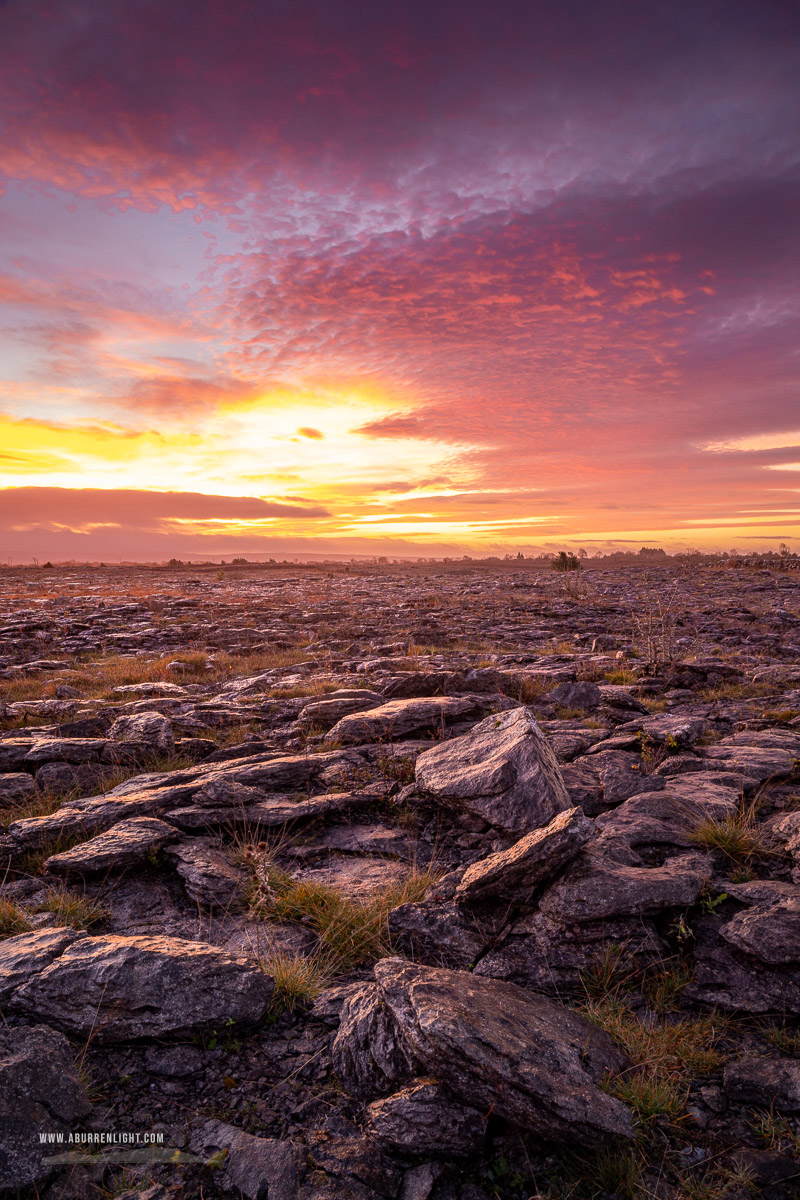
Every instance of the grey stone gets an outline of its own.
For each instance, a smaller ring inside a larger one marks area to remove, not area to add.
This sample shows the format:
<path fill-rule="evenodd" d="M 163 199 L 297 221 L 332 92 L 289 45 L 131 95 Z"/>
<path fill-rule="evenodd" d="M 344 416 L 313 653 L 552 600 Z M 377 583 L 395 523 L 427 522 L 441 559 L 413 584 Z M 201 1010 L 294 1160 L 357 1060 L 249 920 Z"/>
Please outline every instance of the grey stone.
<path fill-rule="evenodd" d="M 486 1114 L 460 1103 L 446 1087 L 432 1079 L 421 1079 L 387 1098 L 370 1103 L 366 1109 L 367 1131 L 382 1145 L 389 1149 L 417 1156 L 429 1155 L 460 1156 L 479 1154 L 486 1128 Z"/>
<path fill-rule="evenodd" d="M 207 944 L 174 938 L 105 936 L 84 938 L 16 990 L 11 1000 L 12 1008 L 83 1038 L 92 1034 L 100 1041 L 115 1042 L 172 1035 L 208 1032 L 229 1020 L 251 1027 L 264 1017 L 273 994 L 274 982 L 248 959 L 234 956 Z"/>
<path fill-rule="evenodd" d="M 612 806 L 620 803 L 639 793 L 661 790 L 666 785 L 662 776 L 646 774 L 640 755 L 610 750 L 591 755 L 586 761 L 597 774 L 603 790 L 604 806 Z"/>
<path fill-rule="evenodd" d="M 800 964 L 800 887 L 796 887 L 793 894 L 785 895 L 773 903 L 761 904 L 739 913 L 720 928 L 720 936 L 737 949 L 770 966 Z"/>
<path fill-rule="evenodd" d="M 548 694 L 548 699 L 555 704 L 569 708 L 575 708 L 593 710 L 599 706 L 603 698 L 599 687 L 595 684 L 588 681 L 562 682 Z"/>
<path fill-rule="evenodd" d="M 0 1005 L 5 1004 L 15 990 L 45 968 L 76 940 L 87 935 L 68 927 L 56 927 L 20 934 L 0 940 Z"/>
<path fill-rule="evenodd" d="M 498 828 L 520 835 L 547 824 L 560 811 L 572 807 L 554 754 L 529 710 L 522 707 L 482 721 L 465 736 L 444 743 L 420 755 L 416 764 L 416 779 L 419 789 L 445 804 L 465 808 Z"/>
<path fill-rule="evenodd" d="M 75 1052 L 63 1035 L 48 1027 L 0 1028 L 0 1123 L 2 1130 L 0 1141 L 0 1191 L 22 1189 L 45 1181 L 53 1169 L 43 1160 L 58 1147 L 40 1144 L 39 1133 L 67 1134 L 75 1122 L 90 1114 L 91 1104 L 74 1067 Z"/>
<path fill-rule="evenodd" d="M 234 913 L 244 907 L 247 895 L 248 873 L 235 864 L 224 850 L 205 839 L 194 839 L 170 848 L 168 855 L 175 863 L 177 871 L 183 881 L 187 894 L 201 909 Z"/>
<path fill-rule="evenodd" d="M 493 1112 L 550 1140 L 580 1139 L 585 1145 L 596 1144 L 608 1135 L 634 1137 L 632 1119 L 627 1107 L 598 1087 L 605 1074 L 622 1069 L 626 1058 L 607 1035 L 558 1003 L 513 985 L 458 972 L 411 964 L 398 959 L 381 960 L 375 967 L 376 984 L 412 1055 L 465 1104 Z"/>
<path fill-rule="evenodd" d="M 388 918 L 389 931 L 397 948 L 417 958 L 456 968 L 470 968 L 481 957 L 490 941 L 490 932 L 471 920 L 460 905 L 451 900 L 443 902 L 433 899 L 401 905 L 391 911 Z"/>
<path fill-rule="evenodd" d="M 77 875 L 87 875 L 109 871 L 122 870 L 145 862 L 147 857 L 178 838 L 180 834 L 174 827 L 156 818 L 144 816 L 120 822 L 109 830 L 68 850 L 49 857 L 45 863 L 45 869 L 48 873 L 62 876 Z"/>
<path fill-rule="evenodd" d="M 750 1106 L 754 1105 L 770 1111 L 774 1107 L 780 1111 L 793 1113 L 800 1112 L 800 1063 L 795 1059 L 765 1059 L 749 1057 L 727 1065 L 724 1072 L 724 1090 L 734 1102 Z"/>
<path fill-rule="evenodd" d="M 501 945 L 487 953 L 477 964 L 474 974 L 508 981 L 558 997 L 568 993 L 584 994 L 584 975 L 603 969 L 610 956 L 620 971 L 635 971 L 666 960 L 670 954 L 669 948 L 658 936 L 652 922 L 641 918 L 621 917 L 577 924 L 552 919 L 542 912 L 535 912 L 514 923 Z"/>
<path fill-rule="evenodd" d="M 694 903 L 713 872 L 709 858 L 701 854 L 686 854 L 670 859 L 659 867 L 644 867 L 630 866 L 602 857 L 584 854 L 545 893 L 540 901 L 540 911 L 557 920 L 568 922 L 586 922 L 621 916 L 640 916 L 655 915 L 667 908 L 688 906 Z"/>
<path fill-rule="evenodd" d="M 526 835 L 507 850 L 498 852 L 469 866 L 465 872 L 455 894 L 456 902 L 463 904 L 512 896 L 521 899 L 528 897 L 546 879 L 554 875 L 573 859 L 594 835 L 594 823 L 587 818 L 581 809 L 576 807 L 557 814 L 547 826 Z"/>
<path fill-rule="evenodd" d="M 32 764 L 55 762 L 72 764 L 99 763 L 107 744 L 106 740 L 101 738 L 42 738 L 35 741 L 25 756 L 25 763 Z"/>
<path fill-rule="evenodd" d="M 334 1069 L 347 1090 L 358 1097 L 375 1097 L 390 1091 L 397 1085 L 410 1080 L 414 1074 L 414 1062 L 400 1034 L 399 1028 L 380 991 L 374 984 L 367 983 L 345 998 L 341 1011 L 339 1029 L 332 1045 L 332 1058 Z"/>
<path fill-rule="evenodd" d="M 336 724 L 342 717 L 376 708 L 384 704 L 384 697 L 378 693 L 363 689 L 354 689 L 335 692 L 305 705 L 298 715 L 298 723 L 304 727 L 317 726 L 327 730 Z"/>
<path fill-rule="evenodd" d="M 29 774 L 21 772 L 12 772 L 10 773 L 0 774 L 0 808 L 6 808 L 27 800 L 31 799 L 35 793 L 35 786 L 33 778 Z"/>
<path fill-rule="evenodd" d="M 36 786 L 40 791 L 65 794 L 71 792 L 81 796 L 95 793 L 102 788 L 104 782 L 108 777 L 109 768 L 100 764 L 90 763 L 76 765 L 52 762 L 43 764 L 36 772 Z"/>
<path fill-rule="evenodd" d="M 483 696 L 472 696 L 400 699 L 392 700 L 366 712 L 352 714 L 341 718 L 330 731 L 330 738 L 345 745 L 396 739 L 427 730 L 445 730 L 452 725 L 467 718 L 482 717 L 491 706 Z M 509 703 L 504 696 L 501 701 Z"/>
<path fill-rule="evenodd" d="M 112 724 L 108 735 L 111 740 L 122 742 L 129 742 L 144 746 L 153 752 L 170 754 L 174 751 L 174 735 L 172 723 L 163 714 L 156 712 L 140 712 L 133 715 L 120 717 Z"/>
<path fill-rule="evenodd" d="M 296 1200 L 297 1194 L 298 1156 L 296 1147 L 289 1141 L 256 1137 L 218 1120 L 208 1120 L 193 1136 L 191 1142 L 192 1149 L 208 1158 L 222 1151 L 227 1151 L 222 1162 L 221 1179 L 223 1187 L 251 1200 Z"/>

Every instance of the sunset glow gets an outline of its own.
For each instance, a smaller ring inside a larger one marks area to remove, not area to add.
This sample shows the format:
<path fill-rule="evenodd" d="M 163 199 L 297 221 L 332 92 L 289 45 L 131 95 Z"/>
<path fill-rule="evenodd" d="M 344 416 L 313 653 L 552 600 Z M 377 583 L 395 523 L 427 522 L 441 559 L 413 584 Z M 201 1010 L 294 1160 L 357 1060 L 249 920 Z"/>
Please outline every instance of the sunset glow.
<path fill-rule="evenodd" d="M 800 367 L 797 354 L 800 19 L 796 7 L 763 0 L 649 6 L 620 2 L 336 6 L 316 0 L 285 5 L 142 0 L 11 0 L 1 6 L 0 281 L 0 553 L 7 557 L 155 559 L 228 555 L 537 553 L 548 548 L 709 547 L 800 547 Z"/>

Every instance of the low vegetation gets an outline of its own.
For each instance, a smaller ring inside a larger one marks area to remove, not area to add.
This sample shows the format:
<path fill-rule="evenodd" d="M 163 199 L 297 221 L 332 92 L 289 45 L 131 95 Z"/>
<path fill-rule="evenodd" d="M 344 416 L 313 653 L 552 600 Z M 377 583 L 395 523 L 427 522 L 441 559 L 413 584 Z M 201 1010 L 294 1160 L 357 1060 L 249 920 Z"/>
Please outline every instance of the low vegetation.
<path fill-rule="evenodd" d="M 5 897 L 0 897 L 0 938 L 5 938 L 29 931 L 32 927 L 31 923 L 23 910 L 19 905 Z"/>
<path fill-rule="evenodd" d="M 88 930 L 107 921 L 109 914 L 108 910 L 99 902 L 64 886 L 60 885 L 50 889 L 46 897 L 36 903 L 34 911 L 54 913 L 56 926 L 68 926 L 80 930 Z"/>
<path fill-rule="evenodd" d="M 339 973 L 361 963 L 372 962 L 390 953 L 392 949 L 388 926 L 388 915 L 392 909 L 402 904 L 419 901 L 438 876 L 435 871 L 410 868 L 404 880 L 389 885 L 365 899 L 349 899 L 334 887 L 314 881 L 296 880 L 276 865 L 275 858 L 269 847 L 255 847 L 245 850 L 242 856 L 251 873 L 250 907 L 253 914 L 261 918 L 301 922 L 318 936 L 320 956 L 327 974 Z"/>
<path fill-rule="evenodd" d="M 770 849 L 758 827 L 754 805 L 749 805 L 737 812 L 722 818 L 710 818 L 699 825 L 688 837 L 693 844 L 721 853 L 733 865 L 738 868 L 746 867 L 755 859 L 766 857 L 770 854 Z"/>

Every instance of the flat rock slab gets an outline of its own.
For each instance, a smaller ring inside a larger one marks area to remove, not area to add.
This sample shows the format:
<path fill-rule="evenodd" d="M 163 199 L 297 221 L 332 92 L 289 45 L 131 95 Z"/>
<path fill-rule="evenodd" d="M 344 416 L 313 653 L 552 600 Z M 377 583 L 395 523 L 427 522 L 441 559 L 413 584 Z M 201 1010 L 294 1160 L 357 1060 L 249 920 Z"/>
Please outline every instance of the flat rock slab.
<path fill-rule="evenodd" d="M 463 696 L 404 699 L 396 699 L 362 713 L 355 713 L 341 718 L 330 731 L 329 737 L 345 746 L 384 740 L 393 740 L 428 730 L 445 730 L 450 726 L 467 718 L 483 716 L 491 706 L 485 696 Z"/>
<path fill-rule="evenodd" d="M 0 1005 L 4 1005 L 15 990 L 43 970 L 71 944 L 86 935 L 69 927 L 58 927 L 29 932 L 0 940 Z"/>
<path fill-rule="evenodd" d="M 322 866 L 296 872 L 296 878 L 303 882 L 314 883 L 332 887 L 349 899 L 356 900 L 366 900 L 383 890 L 402 883 L 408 873 L 408 868 L 398 861 L 374 856 L 333 856 Z"/>
<path fill-rule="evenodd" d="M 444 743 L 420 755 L 416 763 L 416 781 L 419 789 L 451 807 L 463 807 L 496 827 L 519 835 L 546 825 L 558 812 L 572 807 L 555 755 L 528 709 L 523 707 L 483 720 L 466 735 Z"/>
<path fill-rule="evenodd" d="M 177 829 L 156 818 L 145 816 L 122 821 L 107 831 L 66 851 L 53 855 L 45 861 L 45 869 L 48 873 L 62 876 L 77 875 L 87 875 L 130 868 L 146 861 L 147 857 L 181 836 Z"/>
<path fill-rule="evenodd" d="M 465 1103 L 486 1113 L 492 1111 L 548 1139 L 579 1140 L 584 1144 L 596 1144 L 608 1135 L 634 1137 L 632 1116 L 626 1106 L 598 1087 L 605 1073 L 625 1066 L 625 1056 L 607 1035 L 563 1006 L 544 997 L 509 984 L 459 972 L 415 965 L 396 959 L 380 961 L 375 968 L 376 985 L 412 1056 Z"/>
<path fill-rule="evenodd" d="M 67 949 L 44 970 L 17 989 L 10 1002 L 13 1009 L 83 1038 L 92 1034 L 102 1041 L 113 1042 L 208 1032 L 229 1020 L 248 1026 L 256 1025 L 268 1011 L 274 987 L 272 980 L 247 959 L 234 956 L 203 943 L 163 937 L 135 937 L 108 936 L 84 938 Z"/>
<path fill-rule="evenodd" d="M 574 858 L 594 835 L 594 823 L 586 817 L 581 809 L 576 807 L 559 813 L 547 826 L 526 835 L 507 850 L 498 852 L 469 866 L 455 892 L 456 902 L 467 903 L 513 895 L 523 901 L 546 879 L 555 874 Z"/>
<path fill-rule="evenodd" d="M 574 863 L 561 878 L 546 891 L 540 902 L 540 911 L 557 920 L 568 922 L 597 921 L 608 917 L 653 915 L 672 907 L 686 907 L 694 903 L 706 882 L 713 874 L 710 858 L 702 854 L 686 854 L 670 859 L 660 867 L 640 867 L 621 864 L 608 858 L 588 854 Z"/>

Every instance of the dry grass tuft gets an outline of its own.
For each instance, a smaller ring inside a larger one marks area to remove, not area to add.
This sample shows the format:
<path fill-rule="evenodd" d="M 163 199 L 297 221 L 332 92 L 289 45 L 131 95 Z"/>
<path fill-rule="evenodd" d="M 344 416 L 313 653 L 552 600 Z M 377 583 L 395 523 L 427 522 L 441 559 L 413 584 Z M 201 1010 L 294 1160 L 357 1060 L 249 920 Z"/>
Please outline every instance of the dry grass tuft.
<path fill-rule="evenodd" d="M 5 938 L 30 931 L 32 927 L 31 923 L 22 909 L 14 902 L 4 897 L 0 897 L 0 938 Z"/>
<path fill-rule="evenodd" d="M 702 822 L 689 836 L 690 841 L 706 849 L 715 850 L 724 854 L 735 866 L 746 866 L 753 858 L 766 857 L 772 853 L 757 826 L 755 806 L 751 804 L 735 814 L 719 819 L 711 818 Z"/>
<path fill-rule="evenodd" d="M 57 926 L 68 926 L 81 930 L 87 930 L 101 924 L 109 918 L 109 912 L 103 905 L 89 897 L 80 894 L 62 885 L 50 889 L 45 899 L 36 904 L 35 912 L 54 912 Z"/>
<path fill-rule="evenodd" d="M 250 907 L 253 914 L 261 918 L 299 922 L 311 928 L 318 938 L 322 959 L 329 970 L 343 971 L 357 964 L 374 961 L 392 952 L 387 916 L 398 905 L 419 901 L 429 886 L 439 877 L 436 871 L 410 868 L 405 879 L 393 883 L 366 899 L 351 900 L 330 885 L 293 879 L 289 874 L 277 867 L 269 847 L 256 847 L 244 851 L 243 860 L 251 872 Z"/>

